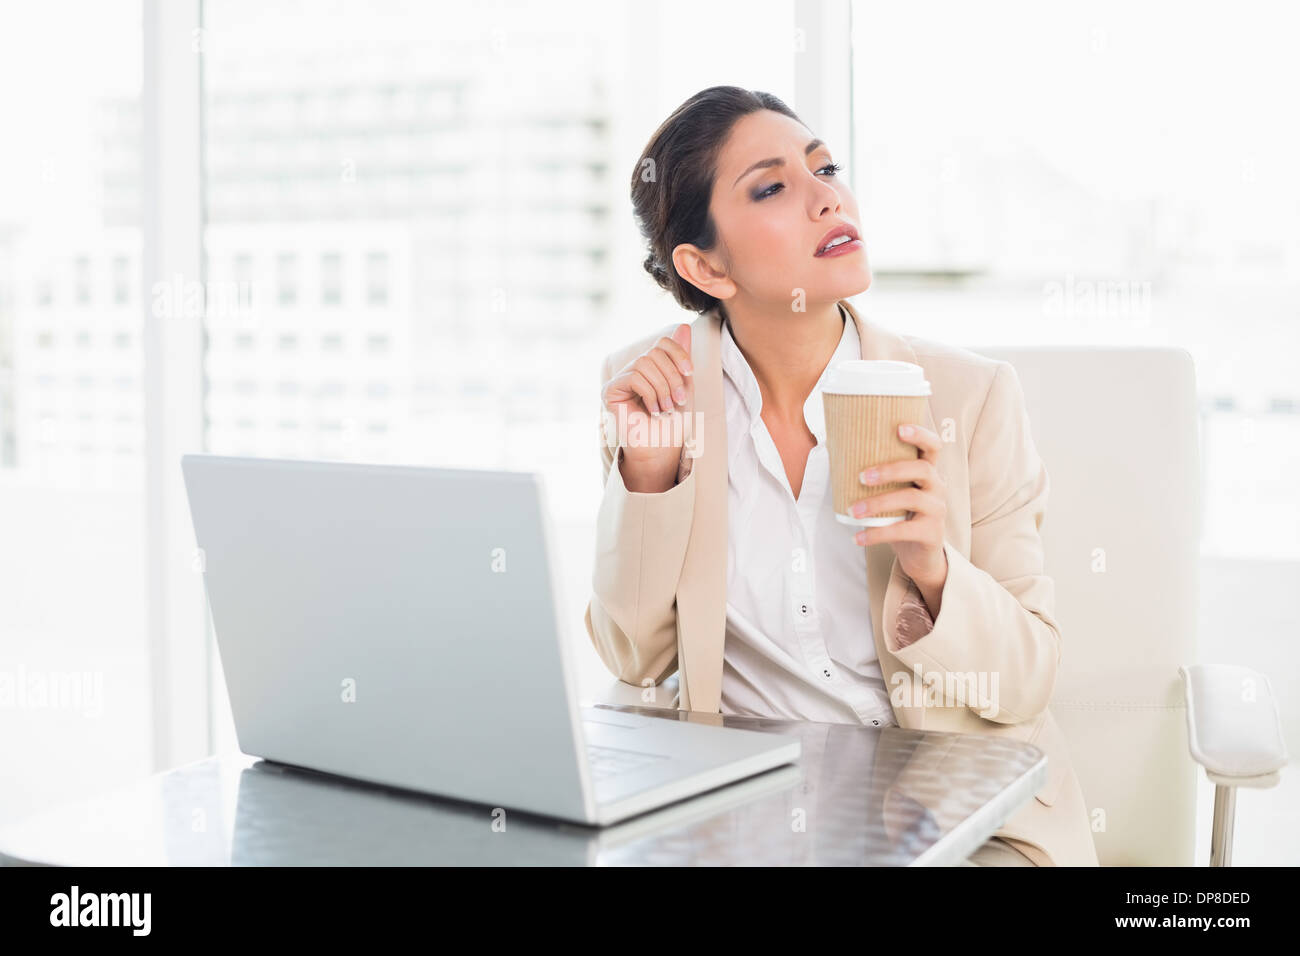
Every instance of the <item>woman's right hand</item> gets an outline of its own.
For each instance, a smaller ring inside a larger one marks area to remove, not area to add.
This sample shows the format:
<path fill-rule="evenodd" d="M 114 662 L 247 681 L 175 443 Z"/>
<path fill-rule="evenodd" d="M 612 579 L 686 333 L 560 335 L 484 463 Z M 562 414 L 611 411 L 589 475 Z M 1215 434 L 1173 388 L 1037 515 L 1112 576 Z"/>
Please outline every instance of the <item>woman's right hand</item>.
<path fill-rule="evenodd" d="M 683 448 L 684 424 L 681 411 L 693 396 L 693 371 L 690 360 L 691 326 L 683 322 L 668 336 L 661 337 L 653 346 L 630 362 L 603 386 L 602 395 L 608 427 L 618 429 L 618 445 L 623 448 L 621 472 L 628 490 L 647 492 L 665 491 L 674 485 Z"/>

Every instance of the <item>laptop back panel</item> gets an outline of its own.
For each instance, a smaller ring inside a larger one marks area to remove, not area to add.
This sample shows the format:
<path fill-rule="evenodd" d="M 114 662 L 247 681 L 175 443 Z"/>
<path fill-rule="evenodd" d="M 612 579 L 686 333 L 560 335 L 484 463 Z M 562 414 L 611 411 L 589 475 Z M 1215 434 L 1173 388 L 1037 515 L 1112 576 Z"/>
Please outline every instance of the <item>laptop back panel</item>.
<path fill-rule="evenodd" d="M 365 780 L 570 819 L 591 819 L 593 809 L 584 796 L 577 748 L 585 746 L 554 604 L 548 534 L 539 479 L 524 473 L 196 456 L 181 461 L 240 749 L 253 755 Z"/>

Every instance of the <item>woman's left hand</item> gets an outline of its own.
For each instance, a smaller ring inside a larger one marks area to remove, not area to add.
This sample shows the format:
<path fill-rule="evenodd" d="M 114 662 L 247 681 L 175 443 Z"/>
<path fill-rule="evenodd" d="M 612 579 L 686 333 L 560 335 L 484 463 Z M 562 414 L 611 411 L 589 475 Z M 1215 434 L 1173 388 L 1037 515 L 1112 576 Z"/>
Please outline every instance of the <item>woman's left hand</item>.
<path fill-rule="evenodd" d="M 852 513 L 859 517 L 902 509 L 912 512 L 906 519 L 889 525 L 865 528 L 856 534 L 855 541 L 862 546 L 890 541 L 904 573 L 917 585 L 934 615 L 938 613 L 938 600 L 947 577 L 948 563 L 944 548 L 946 509 L 946 489 L 936 467 L 942 443 L 933 431 L 918 425 L 901 425 L 899 438 L 920 448 L 920 457 L 889 462 L 862 473 L 860 479 L 865 487 L 891 482 L 914 482 L 916 486 L 869 496 L 852 504 Z"/>

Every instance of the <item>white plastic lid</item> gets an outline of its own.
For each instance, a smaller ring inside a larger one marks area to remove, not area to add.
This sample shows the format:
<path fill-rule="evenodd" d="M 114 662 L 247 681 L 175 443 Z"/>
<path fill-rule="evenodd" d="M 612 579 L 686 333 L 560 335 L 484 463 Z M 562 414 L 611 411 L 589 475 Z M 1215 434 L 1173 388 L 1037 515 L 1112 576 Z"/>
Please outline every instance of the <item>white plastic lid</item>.
<path fill-rule="evenodd" d="M 822 388 L 823 393 L 916 396 L 927 396 L 931 394 L 930 384 L 925 378 L 924 368 L 916 364 L 894 360 L 858 360 L 844 360 L 829 370 Z"/>

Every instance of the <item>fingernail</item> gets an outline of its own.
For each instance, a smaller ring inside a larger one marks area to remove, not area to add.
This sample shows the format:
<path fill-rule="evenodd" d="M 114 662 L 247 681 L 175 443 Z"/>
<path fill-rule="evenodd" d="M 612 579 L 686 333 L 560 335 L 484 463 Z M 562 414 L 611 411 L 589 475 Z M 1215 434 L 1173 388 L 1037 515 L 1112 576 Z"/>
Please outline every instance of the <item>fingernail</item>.
<path fill-rule="evenodd" d="M 867 510 L 866 505 L 861 502 L 857 502 L 850 506 L 850 513 L 855 517 L 861 517 L 865 515 Z"/>
<path fill-rule="evenodd" d="M 858 544 L 865 544 L 865 538 L 866 532 L 862 531 L 855 534 L 855 539 Z"/>
<path fill-rule="evenodd" d="M 878 479 L 878 470 L 874 467 L 863 472 L 860 476 L 860 481 L 865 484 L 874 484 Z"/>
<path fill-rule="evenodd" d="M 693 374 L 693 367 L 691 363 L 687 361 L 684 361 L 681 366 L 684 375 L 688 375 L 688 376 Z"/>
<path fill-rule="evenodd" d="M 912 426 L 908 425 L 901 425 L 900 428 L 900 434 L 904 437 L 910 437 L 913 431 Z"/>
<path fill-rule="evenodd" d="M 686 393 L 684 388 L 678 387 L 673 392 L 673 396 L 678 404 L 686 404 Z"/>

